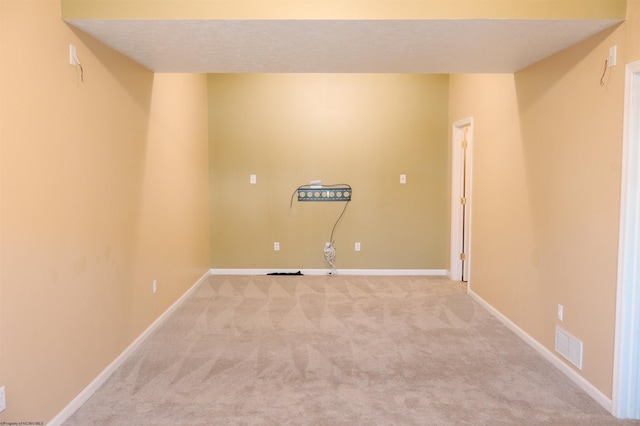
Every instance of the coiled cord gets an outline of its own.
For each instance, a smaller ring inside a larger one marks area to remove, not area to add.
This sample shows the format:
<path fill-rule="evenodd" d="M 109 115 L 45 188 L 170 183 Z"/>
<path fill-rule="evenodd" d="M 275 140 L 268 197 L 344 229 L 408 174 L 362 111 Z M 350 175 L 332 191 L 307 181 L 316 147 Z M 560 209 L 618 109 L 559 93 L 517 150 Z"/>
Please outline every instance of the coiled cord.
<path fill-rule="evenodd" d="M 330 275 L 337 275 L 337 270 L 334 263 L 335 259 L 336 252 L 332 242 L 326 244 L 323 251 L 326 265 L 330 270 Z"/>

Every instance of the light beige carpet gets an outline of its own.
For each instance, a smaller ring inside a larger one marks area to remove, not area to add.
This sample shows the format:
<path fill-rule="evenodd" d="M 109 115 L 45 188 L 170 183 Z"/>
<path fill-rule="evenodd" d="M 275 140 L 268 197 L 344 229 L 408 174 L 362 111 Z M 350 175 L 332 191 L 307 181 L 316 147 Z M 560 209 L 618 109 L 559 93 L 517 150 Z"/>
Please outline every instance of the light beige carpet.
<path fill-rule="evenodd" d="M 64 424 L 69 425 L 409 425 L 612 425 L 629 423 L 614 418 L 470 298 L 462 285 L 442 278 L 418 277 L 294 276 L 214 276 L 209 278 L 152 337 Z"/>

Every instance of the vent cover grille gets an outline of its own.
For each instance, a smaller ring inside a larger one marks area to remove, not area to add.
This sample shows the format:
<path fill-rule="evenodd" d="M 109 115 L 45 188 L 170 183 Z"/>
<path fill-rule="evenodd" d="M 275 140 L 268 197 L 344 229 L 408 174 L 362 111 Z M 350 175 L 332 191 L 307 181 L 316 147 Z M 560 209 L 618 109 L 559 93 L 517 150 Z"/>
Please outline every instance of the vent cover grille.
<path fill-rule="evenodd" d="M 580 370 L 582 369 L 583 342 L 579 340 L 559 327 L 556 327 L 555 350 Z"/>

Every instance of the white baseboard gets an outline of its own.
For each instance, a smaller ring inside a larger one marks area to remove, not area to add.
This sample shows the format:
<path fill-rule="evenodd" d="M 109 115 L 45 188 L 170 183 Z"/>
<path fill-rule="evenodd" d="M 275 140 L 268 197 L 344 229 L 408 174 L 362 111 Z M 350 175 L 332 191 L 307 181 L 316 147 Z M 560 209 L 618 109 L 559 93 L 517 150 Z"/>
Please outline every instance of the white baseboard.
<path fill-rule="evenodd" d="M 61 425 L 95 393 L 108 379 L 155 330 L 197 289 L 202 282 L 211 274 L 208 270 L 201 278 L 177 300 L 162 314 L 151 324 L 110 364 L 84 389 L 60 412 L 48 423 L 48 426 L 56 426 Z"/>
<path fill-rule="evenodd" d="M 385 275 L 406 276 L 446 276 L 448 271 L 437 269 L 337 269 L 337 275 L 352 275 L 375 276 Z M 276 268 L 272 269 L 210 269 L 211 275 L 265 275 L 269 273 L 294 273 L 299 271 L 305 275 L 329 275 L 329 269 L 281 269 Z"/>
<path fill-rule="evenodd" d="M 610 413 L 612 412 L 612 400 L 605 395 L 599 390 L 559 358 L 552 352 L 532 337 L 470 289 L 468 289 L 468 294 L 484 308 L 501 322 L 554 366 L 567 376 L 571 380 Z"/>

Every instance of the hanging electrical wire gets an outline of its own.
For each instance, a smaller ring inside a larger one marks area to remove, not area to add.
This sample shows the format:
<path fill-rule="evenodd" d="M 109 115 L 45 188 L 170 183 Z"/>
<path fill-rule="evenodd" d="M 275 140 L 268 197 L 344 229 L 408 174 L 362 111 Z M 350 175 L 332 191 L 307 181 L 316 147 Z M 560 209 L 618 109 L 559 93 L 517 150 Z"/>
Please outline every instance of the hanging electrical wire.
<path fill-rule="evenodd" d="M 332 229 L 329 241 L 326 245 L 324 251 L 325 262 L 331 271 L 331 274 L 337 274 L 337 269 L 335 266 L 335 255 L 336 255 L 333 238 L 336 227 L 343 217 L 345 213 L 350 201 L 346 201 L 343 209 L 340 215 L 336 221 Z"/>
<path fill-rule="evenodd" d="M 350 197 L 352 192 L 351 186 L 347 184 L 334 184 L 332 185 L 323 185 L 319 188 L 311 185 L 304 185 L 297 187 L 291 196 L 290 203 L 290 208 L 292 207 L 294 195 L 303 189 L 311 189 L 321 191 L 324 189 L 328 189 L 343 188 L 348 190 L 349 196 L 346 200 L 343 208 L 339 216 L 335 222 L 332 228 L 329 240 L 325 245 L 323 252 L 325 263 L 330 270 L 330 274 L 335 275 L 337 274 L 337 269 L 335 265 L 336 250 L 334 244 L 334 234 L 337 226 L 344 216 L 345 213 L 351 199 Z"/>
<path fill-rule="evenodd" d="M 600 80 L 600 84 L 603 88 L 606 84 L 604 80 L 608 66 L 608 59 L 605 59 L 604 63 L 604 67 L 602 75 Z"/>

